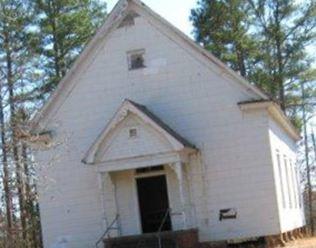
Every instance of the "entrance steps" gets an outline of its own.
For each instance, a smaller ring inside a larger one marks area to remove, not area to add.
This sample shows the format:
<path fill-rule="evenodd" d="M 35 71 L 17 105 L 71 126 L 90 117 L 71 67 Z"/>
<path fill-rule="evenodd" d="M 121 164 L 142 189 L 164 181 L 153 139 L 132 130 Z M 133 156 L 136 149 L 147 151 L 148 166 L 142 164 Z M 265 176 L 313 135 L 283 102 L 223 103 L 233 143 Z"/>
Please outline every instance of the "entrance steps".
<path fill-rule="evenodd" d="M 196 229 L 189 229 L 191 230 L 173 231 L 168 231 L 159 233 L 152 233 L 140 235 L 128 236 L 123 237 L 109 238 L 104 240 L 104 248 L 194 248 L 198 247 L 198 234 Z M 159 242 L 161 242 L 161 246 L 160 247 Z M 160 236 L 160 241 L 158 240 Z"/>
<path fill-rule="evenodd" d="M 160 232 L 161 242 L 161 246 L 159 246 L 158 238 L 157 233 L 153 233 L 140 235 L 111 238 L 104 240 L 104 248 L 281 248 L 279 247 L 288 248 L 316 248 L 316 237 L 303 237 L 294 241 L 288 242 L 283 246 L 276 245 L 274 246 L 269 246 L 261 239 L 256 242 L 251 242 L 232 245 L 227 244 L 225 241 L 221 242 L 201 243 L 198 242 L 198 233 L 196 229 L 189 230 Z"/>

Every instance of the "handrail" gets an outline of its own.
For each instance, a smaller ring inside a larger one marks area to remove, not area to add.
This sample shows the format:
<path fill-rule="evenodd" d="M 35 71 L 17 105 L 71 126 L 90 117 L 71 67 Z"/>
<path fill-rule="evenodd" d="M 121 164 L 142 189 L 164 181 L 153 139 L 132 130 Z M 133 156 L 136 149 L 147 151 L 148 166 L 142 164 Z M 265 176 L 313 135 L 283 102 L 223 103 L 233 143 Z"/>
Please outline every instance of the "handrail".
<path fill-rule="evenodd" d="M 171 208 L 168 208 L 166 211 L 166 212 L 162 220 L 158 230 L 157 233 L 158 243 L 158 247 L 161 248 L 162 248 L 161 243 L 161 236 L 160 236 L 162 228 L 171 212 Z"/>
<path fill-rule="evenodd" d="M 117 214 L 113 221 L 111 223 L 107 228 L 103 234 L 98 240 L 95 245 L 96 245 L 96 248 L 98 248 L 101 241 L 103 241 L 105 236 L 107 235 L 110 230 L 117 230 L 118 228 L 119 227 L 113 228 L 114 224 L 118 221 L 119 215 Z"/>
<path fill-rule="evenodd" d="M 158 230 L 157 233 L 160 233 L 162 229 L 162 228 L 166 221 L 168 216 L 171 212 L 171 208 L 168 208 L 166 211 L 164 216 L 162 220 Z"/>
<path fill-rule="evenodd" d="M 160 234 L 164 224 L 165 224 L 166 221 L 168 216 L 171 212 L 171 208 L 168 208 L 165 213 L 163 218 L 156 233 L 157 239 L 158 237 L 158 242 L 159 248 L 162 248 L 161 243 L 161 239 Z M 141 239 L 138 243 L 136 247 L 137 248 L 142 247 L 140 246 L 144 243 L 144 239 Z"/>

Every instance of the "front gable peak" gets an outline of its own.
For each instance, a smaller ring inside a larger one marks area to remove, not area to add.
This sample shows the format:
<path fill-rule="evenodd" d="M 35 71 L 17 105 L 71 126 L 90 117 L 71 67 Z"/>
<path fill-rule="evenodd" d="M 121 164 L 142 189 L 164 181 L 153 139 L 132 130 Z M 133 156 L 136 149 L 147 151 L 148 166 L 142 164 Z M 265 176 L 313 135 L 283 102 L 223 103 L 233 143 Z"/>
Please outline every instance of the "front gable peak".
<path fill-rule="evenodd" d="M 190 51 L 191 55 L 202 61 L 204 65 L 208 66 L 210 68 L 215 68 L 231 77 L 235 82 L 240 84 L 245 91 L 253 98 L 257 99 L 268 99 L 268 97 L 253 85 L 249 84 L 246 80 L 230 69 L 210 53 L 201 47 L 161 17 L 140 1 L 136 0 L 120 0 L 108 16 L 104 24 L 103 25 L 85 48 L 69 71 L 59 84 L 57 88 L 41 110 L 36 114 L 31 123 L 32 130 L 39 130 L 44 129 L 74 88 L 77 81 L 72 79 L 75 75 L 86 66 L 85 61 L 87 61 L 90 54 L 91 54 L 99 48 L 112 31 L 118 28 L 125 27 L 133 24 L 135 19 L 139 16 L 141 16 L 157 28 L 175 42 L 182 45 L 184 49 Z"/>

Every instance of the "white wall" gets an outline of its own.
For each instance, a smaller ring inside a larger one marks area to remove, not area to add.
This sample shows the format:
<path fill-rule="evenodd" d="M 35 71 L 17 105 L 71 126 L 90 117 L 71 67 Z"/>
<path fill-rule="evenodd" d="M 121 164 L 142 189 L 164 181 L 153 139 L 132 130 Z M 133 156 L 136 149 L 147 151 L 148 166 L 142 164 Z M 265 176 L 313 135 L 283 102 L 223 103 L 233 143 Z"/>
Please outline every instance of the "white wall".
<path fill-rule="evenodd" d="M 273 234 L 278 232 L 278 220 L 276 204 L 276 200 L 274 196 L 273 175 L 271 162 L 269 160 L 269 153 L 267 125 L 267 118 L 264 112 L 258 112 L 245 114 L 239 122 L 234 120 L 232 125 L 228 124 L 214 128 L 214 135 L 210 142 L 205 146 L 210 147 L 202 155 L 202 160 L 206 167 L 207 178 L 205 178 L 208 192 L 208 200 L 207 200 L 209 211 L 207 221 L 208 223 L 202 233 L 206 236 L 211 230 L 211 236 L 217 239 L 236 238 L 240 238 Z M 218 215 L 219 209 L 236 208 L 238 213 L 236 220 L 229 220 L 219 221 Z"/>
<path fill-rule="evenodd" d="M 118 209 L 118 212 L 120 216 L 120 223 L 121 231 L 122 235 L 133 235 L 141 233 L 141 225 L 139 217 L 139 210 L 135 207 L 138 206 L 137 193 L 134 176 L 135 172 L 134 170 L 127 170 L 129 171 L 124 171 L 113 173 L 113 180 L 115 184 Z"/>
<path fill-rule="evenodd" d="M 269 144 L 267 116 L 263 113 L 243 114 L 237 106 L 238 102 L 255 98 L 252 94 L 233 81 L 222 71 L 215 66 L 206 66 L 206 61 L 192 52 L 177 38 L 162 30 L 160 25 L 148 22 L 143 18 L 137 18 L 135 27 L 117 29 L 90 54 L 86 61 L 72 79 L 76 84 L 67 98 L 55 111 L 55 115 L 51 119 L 47 128 L 55 131 L 61 144 L 55 151 L 43 152 L 38 157 L 39 161 L 50 161 L 49 156 L 54 158 L 51 167 L 42 171 L 48 187 L 41 186 L 41 194 L 40 203 L 45 247 L 49 247 L 65 236 L 69 247 L 91 247 L 102 232 L 102 206 L 94 167 L 82 164 L 81 160 L 88 149 L 125 98 L 129 98 L 146 106 L 175 130 L 194 144 L 200 149 L 201 155 L 192 161 L 192 166 L 188 172 L 192 176 L 191 189 L 201 240 L 216 240 L 273 234 L 279 232 L 279 225 Z M 126 52 L 137 49 L 146 49 L 145 57 L 147 68 L 143 70 L 128 71 Z M 219 221 L 219 210 L 225 208 L 237 208 L 238 216 L 236 220 Z"/>
<path fill-rule="evenodd" d="M 42 229 L 45 247 L 64 247 L 59 245 L 63 244 L 67 247 L 91 247 L 100 236 L 103 229 L 103 214 L 98 189 L 98 180 L 94 168 L 83 166 L 80 160 L 68 157 L 72 153 L 65 151 L 59 151 L 60 156 L 53 156 L 47 160 L 46 153 L 36 156 L 38 158 L 37 162 L 41 165 L 41 169 L 39 177 L 39 198 Z M 44 161 L 40 158 L 44 158 Z"/>
<path fill-rule="evenodd" d="M 304 211 L 299 184 L 300 181 L 298 177 L 299 176 L 298 169 L 296 165 L 296 152 L 297 148 L 295 143 L 274 120 L 270 118 L 269 121 L 269 132 L 271 147 L 271 154 L 274 167 L 275 183 L 277 191 L 278 206 L 280 218 L 280 225 L 282 232 L 285 232 L 305 225 Z M 280 157 L 280 167 L 277 159 L 278 153 Z M 284 195 L 282 197 L 282 186 Z"/>

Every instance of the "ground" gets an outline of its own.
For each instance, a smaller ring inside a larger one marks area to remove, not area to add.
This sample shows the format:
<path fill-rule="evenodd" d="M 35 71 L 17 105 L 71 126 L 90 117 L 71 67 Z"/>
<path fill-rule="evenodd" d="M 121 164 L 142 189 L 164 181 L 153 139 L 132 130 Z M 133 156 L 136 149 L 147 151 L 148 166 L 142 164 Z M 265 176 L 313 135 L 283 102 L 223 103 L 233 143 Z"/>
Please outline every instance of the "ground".
<path fill-rule="evenodd" d="M 294 242 L 289 243 L 286 247 L 287 248 L 316 248 L 316 237 L 311 237 L 313 238 L 308 238 Z"/>
<path fill-rule="evenodd" d="M 252 243 L 254 242 L 246 243 L 231 245 L 226 245 L 224 241 L 223 243 L 218 243 L 210 245 L 209 243 L 208 245 L 206 244 L 202 245 L 198 248 L 266 248 L 266 246 L 263 241 L 258 243 L 259 242 Z M 299 240 L 291 242 L 289 242 L 284 246 L 281 247 L 286 248 L 316 248 L 316 237 L 306 237 L 306 238 Z M 278 248 L 282 246 L 277 246 L 273 248 Z"/>
<path fill-rule="evenodd" d="M 306 238 L 299 240 L 287 243 L 283 248 L 316 248 L 316 237 L 312 237 L 310 238 Z M 234 246 L 234 248 L 263 248 L 266 246 L 262 245 L 256 245 L 252 244 L 244 245 L 246 244 L 241 244 L 238 246 Z M 277 247 L 276 247 L 274 248 L 279 248 Z M 280 245 L 279 247 L 281 247 Z"/>

